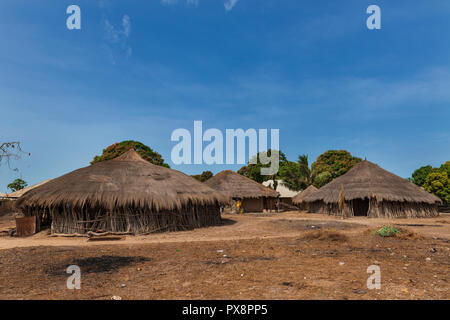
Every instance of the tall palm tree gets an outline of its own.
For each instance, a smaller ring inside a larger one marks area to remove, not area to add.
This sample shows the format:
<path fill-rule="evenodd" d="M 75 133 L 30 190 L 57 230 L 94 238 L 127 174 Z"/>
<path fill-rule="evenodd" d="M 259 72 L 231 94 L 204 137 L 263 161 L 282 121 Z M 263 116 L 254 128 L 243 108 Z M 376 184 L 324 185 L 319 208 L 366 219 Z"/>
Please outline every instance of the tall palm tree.
<path fill-rule="evenodd" d="M 312 177 L 312 173 L 308 161 L 308 155 L 300 155 L 297 161 L 291 168 L 291 169 L 286 172 L 284 179 L 284 183 L 289 189 L 298 191 L 306 189 L 310 185 L 311 185 L 313 180 Z"/>

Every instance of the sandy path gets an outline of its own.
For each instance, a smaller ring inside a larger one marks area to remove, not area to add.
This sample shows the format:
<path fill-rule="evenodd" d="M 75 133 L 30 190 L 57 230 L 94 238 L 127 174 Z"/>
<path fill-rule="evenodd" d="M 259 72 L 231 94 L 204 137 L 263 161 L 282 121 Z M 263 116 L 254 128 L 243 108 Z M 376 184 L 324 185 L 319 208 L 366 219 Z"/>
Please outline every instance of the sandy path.
<path fill-rule="evenodd" d="M 21 247 L 50 246 L 93 246 L 109 244 L 133 244 L 156 243 L 171 243 L 205 241 L 214 241 L 256 239 L 266 239 L 286 237 L 296 237 L 308 230 L 318 226 L 325 228 L 338 228 L 347 233 L 356 233 L 368 228 L 373 229 L 385 225 L 399 224 L 408 229 L 427 237 L 450 239 L 450 215 L 444 215 L 438 218 L 418 219 L 379 219 L 355 218 L 343 220 L 339 218 L 317 214 L 309 214 L 292 211 L 269 216 L 259 215 L 223 215 L 226 225 L 197 229 L 189 231 L 162 233 L 143 236 L 128 236 L 119 241 L 107 241 L 91 242 L 84 238 L 71 238 L 51 237 L 45 232 L 26 238 L 0 237 L 0 250 Z"/>

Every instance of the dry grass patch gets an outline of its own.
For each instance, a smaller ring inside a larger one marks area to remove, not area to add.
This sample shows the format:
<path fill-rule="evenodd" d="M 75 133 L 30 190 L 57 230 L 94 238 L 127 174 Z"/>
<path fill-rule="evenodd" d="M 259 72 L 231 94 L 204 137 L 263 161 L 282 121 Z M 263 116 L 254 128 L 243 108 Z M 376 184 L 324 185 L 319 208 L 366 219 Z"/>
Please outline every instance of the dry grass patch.
<path fill-rule="evenodd" d="M 417 233 L 407 229 L 401 228 L 399 229 L 401 233 L 400 234 L 396 234 L 395 237 L 400 239 L 417 240 L 423 240 L 424 238 L 423 236 Z"/>
<path fill-rule="evenodd" d="M 325 229 L 322 229 L 318 230 L 310 231 L 304 234 L 301 239 L 306 240 L 317 240 L 326 241 L 345 242 L 349 240 L 347 236 L 339 232 L 333 230 Z"/>

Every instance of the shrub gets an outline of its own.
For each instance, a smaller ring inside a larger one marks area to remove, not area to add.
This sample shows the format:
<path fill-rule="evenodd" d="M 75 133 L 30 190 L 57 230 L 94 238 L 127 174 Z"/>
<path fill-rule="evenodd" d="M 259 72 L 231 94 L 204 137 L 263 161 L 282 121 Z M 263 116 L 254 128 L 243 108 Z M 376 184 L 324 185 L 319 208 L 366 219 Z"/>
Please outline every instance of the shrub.
<path fill-rule="evenodd" d="M 398 229 L 392 226 L 383 226 L 383 227 L 373 232 L 374 235 L 378 235 L 382 237 L 390 237 L 395 236 L 401 234 L 401 231 Z"/>

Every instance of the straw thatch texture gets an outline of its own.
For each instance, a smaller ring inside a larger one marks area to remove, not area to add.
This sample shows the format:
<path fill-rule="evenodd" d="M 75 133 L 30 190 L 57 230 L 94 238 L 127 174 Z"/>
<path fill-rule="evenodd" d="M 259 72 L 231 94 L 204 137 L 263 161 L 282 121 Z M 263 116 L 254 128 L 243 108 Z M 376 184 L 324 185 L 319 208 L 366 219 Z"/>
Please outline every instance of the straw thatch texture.
<path fill-rule="evenodd" d="M 4 195 L 5 198 L 13 199 L 17 199 L 21 197 L 24 194 L 29 191 L 46 183 L 50 181 L 50 179 L 49 179 L 39 183 L 25 188 L 8 194 Z"/>
<path fill-rule="evenodd" d="M 318 190 L 315 186 L 311 185 L 309 187 L 304 190 L 300 192 L 295 196 L 294 196 L 292 200 L 294 205 L 295 205 L 301 210 L 309 210 L 309 206 L 308 203 L 303 200 L 303 199 L 309 195 L 310 195 Z"/>
<path fill-rule="evenodd" d="M 232 206 L 232 210 L 236 211 L 234 200 L 238 199 L 242 201 L 242 207 L 245 212 L 260 212 L 264 210 L 272 210 L 275 206 L 276 199 L 279 195 L 278 192 L 231 170 L 224 170 L 203 183 L 207 185 L 223 194 L 228 200 L 228 204 Z"/>
<path fill-rule="evenodd" d="M 46 183 L 51 180 L 46 180 L 44 181 L 39 183 L 20 190 L 7 194 L 1 194 L 0 192 L 0 214 L 11 213 L 17 211 L 16 204 L 16 200 L 22 196 L 22 195 L 31 190 Z"/>
<path fill-rule="evenodd" d="M 217 224 L 220 220 L 219 205 L 227 200 L 219 193 L 181 172 L 152 164 L 142 159 L 133 149 L 116 158 L 79 169 L 48 182 L 24 194 L 17 202 L 17 206 L 27 215 L 37 215 L 41 221 L 52 219 L 52 232 L 63 233 L 83 233 L 100 229 L 105 231 L 143 233 L 170 230 L 179 230 Z"/>
<path fill-rule="evenodd" d="M 437 204 L 440 203 L 440 199 L 418 187 L 411 182 L 381 168 L 377 165 L 368 161 L 362 161 L 345 174 L 339 177 L 315 192 L 303 198 L 303 202 L 308 202 L 310 207 L 310 211 L 338 215 L 344 214 L 338 205 L 340 192 L 343 192 L 343 196 L 345 203 L 344 208 L 349 211 L 344 213 L 347 216 L 353 216 L 360 206 L 368 205 L 367 216 L 372 217 L 426 217 L 438 215 L 437 208 Z"/>
<path fill-rule="evenodd" d="M 273 197 L 275 198 L 279 196 L 278 192 L 244 176 L 230 170 L 226 170 L 217 174 L 203 183 L 220 192 L 230 198 L 237 198 L 241 199 L 252 198 Z"/>

